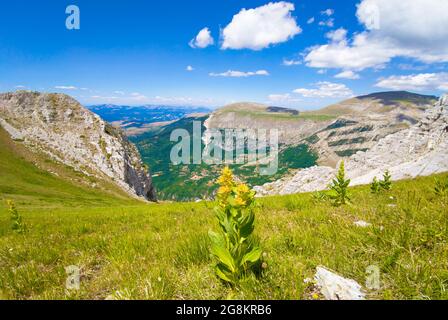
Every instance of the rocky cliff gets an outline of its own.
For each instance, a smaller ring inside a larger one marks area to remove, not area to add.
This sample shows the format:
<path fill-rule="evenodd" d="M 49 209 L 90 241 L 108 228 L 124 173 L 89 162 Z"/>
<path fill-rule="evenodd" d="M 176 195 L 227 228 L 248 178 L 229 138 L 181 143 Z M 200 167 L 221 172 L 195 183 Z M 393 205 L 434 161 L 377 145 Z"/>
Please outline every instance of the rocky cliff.
<path fill-rule="evenodd" d="M 319 165 L 335 167 L 341 158 L 347 158 L 361 151 L 366 151 L 370 149 L 380 140 L 391 134 L 401 131 L 408 128 L 424 118 L 426 110 L 434 105 L 437 101 L 436 97 L 416 94 L 408 92 L 393 91 L 375 93 L 346 100 L 317 111 L 317 113 L 334 115 L 339 118 L 327 127 L 317 132 L 306 140 L 310 146 L 319 156 Z"/>
<path fill-rule="evenodd" d="M 294 110 L 251 103 L 237 103 L 226 106 L 213 112 L 204 125 L 209 129 L 267 129 L 276 128 L 279 132 L 279 143 L 284 146 L 294 146 L 305 143 L 318 155 L 318 164 L 322 166 L 335 167 L 342 158 L 347 158 L 361 151 L 366 151 L 373 147 L 377 142 L 387 136 L 408 128 L 415 124 L 423 118 L 426 110 L 437 102 L 436 97 L 416 94 L 408 92 L 396 92 L 381 92 L 349 99 L 316 111 L 299 112 Z"/>
<path fill-rule="evenodd" d="M 21 141 L 33 151 L 45 153 L 52 159 L 71 167 L 84 174 L 113 182 L 131 195 L 144 198 L 148 200 L 155 200 L 156 196 L 149 171 L 143 164 L 136 147 L 127 140 L 120 130 L 113 127 L 94 114 L 83 107 L 77 101 L 66 95 L 58 94 L 47 94 L 23 91 L 12 93 L 0 94 L 0 124 L 10 135 L 15 141 Z"/>
<path fill-rule="evenodd" d="M 409 128 L 387 136 L 381 139 L 366 152 L 359 151 L 346 161 L 346 170 L 349 177 L 352 181 L 351 186 L 370 183 L 376 175 L 379 179 L 385 170 L 389 170 L 394 180 L 425 176 L 448 171 L 448 95 L 444 95 L 433 107 L 426 110 L 421 120 Z M 256 188 L 259 195 L 287 194 L 316 191 L 326 189 L 336 171 L 333 167 L 317 166 L 312 168 L 300 171 L 290 177 Z"/>

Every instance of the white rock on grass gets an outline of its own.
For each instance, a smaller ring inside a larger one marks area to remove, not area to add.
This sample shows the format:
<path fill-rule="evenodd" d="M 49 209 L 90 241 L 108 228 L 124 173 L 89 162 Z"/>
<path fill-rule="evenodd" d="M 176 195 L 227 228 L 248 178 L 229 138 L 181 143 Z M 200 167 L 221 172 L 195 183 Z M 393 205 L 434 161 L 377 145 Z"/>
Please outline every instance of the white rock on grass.
<path fill-rule="evenodd" d="M 362 287 L 355 281 L 351 279 L 347 279 L 340 276 L 334 273 L 323 267 L 317 267 L 317 271 L 314 279 L 322 294 L 326 300 L 365 300 L 365 295 L 362 290 Z"/>
<path fill-rule="evenodd" d="M 358 221 L 357 220 L 354 224 L 354 225 L 362 228 L 366 228 L 371 226 L 372 224 L 362 220 Z"/>

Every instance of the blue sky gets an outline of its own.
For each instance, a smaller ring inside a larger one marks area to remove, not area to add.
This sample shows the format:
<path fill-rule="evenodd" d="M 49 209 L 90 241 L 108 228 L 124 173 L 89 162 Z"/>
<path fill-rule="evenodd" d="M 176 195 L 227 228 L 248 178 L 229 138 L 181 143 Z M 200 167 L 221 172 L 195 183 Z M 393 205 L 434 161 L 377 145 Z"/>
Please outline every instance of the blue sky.
<path fill-rule="evenodd" d="M 219 106 L 236 101 L 251 101 L 304 109 L 315 109 L 352 96 L 378 91 L 405 90 L 438 95 L 448 90 L 448 43 L 447 0 L 409 0 L 405 8 L 401 0 L 322 0 L 280 1 L 236 0 L 153 1 L 133 0 L 124 1 L 86 0 L 72 1 L 32 0 L 16 0 L 2 3 L 0 14 L 0 92 L 26 89 L 70 94 L 86 105 L 105 103 L 139 105 L 150 104 Z M 65 8 L 72 4 L 80 7 L 80 30 L 67 30 Z M 420 16 L 423 8 L 431 19 Z"/>

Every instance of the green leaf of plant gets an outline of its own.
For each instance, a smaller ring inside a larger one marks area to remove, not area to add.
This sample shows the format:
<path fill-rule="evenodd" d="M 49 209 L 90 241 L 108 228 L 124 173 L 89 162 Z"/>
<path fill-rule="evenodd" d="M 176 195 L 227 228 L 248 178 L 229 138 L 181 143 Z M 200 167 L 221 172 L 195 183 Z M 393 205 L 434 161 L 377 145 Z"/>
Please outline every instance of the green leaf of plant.
<path fill-rule="evenodd" d="M 218 258 L 220 262 L 226 266 L 230 271 L 235 272 L 236 268 L 234 261 L 231 255 L 227 249 L 221 246 L 217 245 L 213 245 L 211 250 L 214 255 Z"/>
<path fill-rule="evenodd" d="M 255 248 L 250 252 L 244 256 L 241 262 L 241 265 L 243 265 L 248 262 L 254 263 L 258 261 L 260 258 L 262 254 L 262 251 L 259 247 Z"/>
<path fill-rule="evenodd" d="M 252 233 L 255 227 L 254 223 L 255 219 L 255 216 L 251 211 L 244 220 L 242 225 L 241 228 L 240 233 L 243 238 L 248 238 Z"/>
<path fill-rule="evenodd" d="M 230 283 L 234 283 L 233 282 L 229 276 L 227 276 L 225 271 L 221 270 L 221 268 L 219 265 L 215 267 L 215 271 L 217 276 L 223 280 Z"/>
<path fill-rule="evenodd" d="M 209 231 L 209 237 L 213 245 L 219 245 L 224 246 L 225 241 L 222 235 L 214 232 L 213 231 Z"/>

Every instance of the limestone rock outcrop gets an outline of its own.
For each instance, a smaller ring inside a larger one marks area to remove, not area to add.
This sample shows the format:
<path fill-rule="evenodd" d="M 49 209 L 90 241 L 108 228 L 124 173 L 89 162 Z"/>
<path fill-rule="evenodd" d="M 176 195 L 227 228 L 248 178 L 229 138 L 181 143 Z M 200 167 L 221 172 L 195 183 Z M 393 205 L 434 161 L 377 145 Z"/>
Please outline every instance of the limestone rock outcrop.
<path fill-rule="evenodd" d="M 393 180 L 398 180 L 423 176 L 427 176 L 448 171 L 448 95 L 444 95 L 434 106 L 427 109 L 422 119 L 411 127 L 389 135 L 379 141 L 366 152 L 358 152 L 346 161 L 346 173 L 351 180 L 351 186 L 369 184 L 375 176 L 381 178 L 384 171 L 389 170 Z M 259 195 L 290 194 L 326 190 L 337 170 L 327 167 L 318 167 L 297 171 L 293 176 L 255 188 Z"/>
<path fill-rule="evenodd" d="M 129 142 L 120 130 L 113 127 L 85 108 L 71 97 L 61 94 L 51 94 L 23 91 L 12 93 L 0 94 L 0 125 L 11 135 L 12 139 L 21 141 L 32 150 L 45 153 L 52 159 L 71 167 L 84 174 L 113 182 L 131 195 L 144 198 L 148 200 L 156 200 L 156 196 L 149 171 L 143 164 L 140 156 L 135 146 Z"/>

